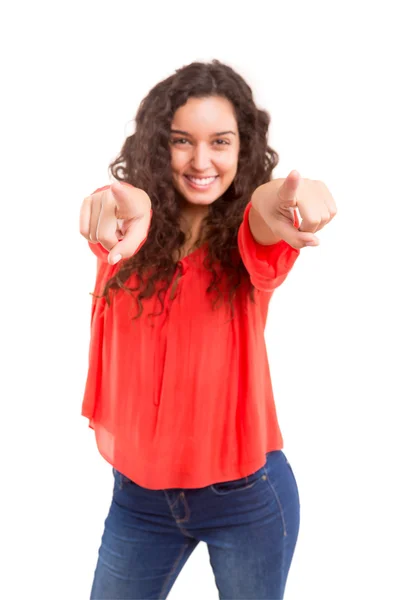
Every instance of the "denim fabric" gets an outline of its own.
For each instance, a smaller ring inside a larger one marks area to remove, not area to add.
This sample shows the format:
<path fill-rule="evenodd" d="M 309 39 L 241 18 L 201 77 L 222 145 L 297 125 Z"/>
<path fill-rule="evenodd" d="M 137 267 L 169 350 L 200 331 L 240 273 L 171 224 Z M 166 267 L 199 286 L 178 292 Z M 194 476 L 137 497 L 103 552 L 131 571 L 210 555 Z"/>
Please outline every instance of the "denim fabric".
<path fill-rule="evenodd" d="M 146 600 L 166 598 L 185 563 L 199 542 L 206 542 L 220 600 L 279 600 L 283 598 L 287 577 L 297 541 L 300 519 L 300 504 L 297 484 L 291 467 L 283 451 L 279 450 L 267 453 L 265 465 L 253 474 L 238 480 L 214 484 L 203 488 L 152 490 L 141 487 L 114 469 L 114 487 L 111 505 L 105 524 L 90 599 L 95 600 Z"/>

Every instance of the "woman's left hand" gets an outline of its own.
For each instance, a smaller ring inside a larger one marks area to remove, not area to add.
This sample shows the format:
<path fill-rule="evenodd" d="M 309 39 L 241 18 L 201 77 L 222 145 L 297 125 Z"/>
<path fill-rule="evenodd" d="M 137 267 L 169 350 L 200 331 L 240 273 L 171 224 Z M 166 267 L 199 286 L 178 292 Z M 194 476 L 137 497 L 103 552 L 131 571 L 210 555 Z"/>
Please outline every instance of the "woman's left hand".
<path fill-rule="evenodd" d="M 291 172 L 286 179 L 276 179 L 260 186 L 255 191 L 252 198 L 252 204 L 276 237 L 284 240 L 295 248 L 300 248 L 306 245 L 318 245 L 320 240 L 314 235 L 329 223 L 337 213 L 336 204 L 326 185 L 322 182 L 317 180 L 303 179 L 296 170 Z M 294 212 L 297 208 L 302 220 L 298 229 L 294 225 Z"/>

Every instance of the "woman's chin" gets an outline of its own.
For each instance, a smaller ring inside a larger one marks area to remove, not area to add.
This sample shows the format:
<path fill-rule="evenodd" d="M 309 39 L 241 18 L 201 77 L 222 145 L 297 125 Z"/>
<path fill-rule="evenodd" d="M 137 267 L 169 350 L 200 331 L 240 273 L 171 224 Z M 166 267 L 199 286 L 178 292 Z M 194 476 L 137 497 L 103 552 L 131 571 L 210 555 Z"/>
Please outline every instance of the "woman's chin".
<path fill-rule="evenodd" d="M 185 194 L 183 197 L 187 204 L 198 206 L 206 206 L 210 205 L 216 201 L 220 197 L 215 195 L 206 196 L 202 195 L 198 197 L 195 196 L 197 195 L 191 195 Z"/>
<path fill-rule="evenodd" d="M 180 194 L 187 203 L 195 205 L 201 205 L 205 206 L 209 205 L 213 203 L 220 198 L 223 193 L 224 192 L 218 189 L 205 192 L 187 191 L 189 190 L 180 188 L 179 191 Z"/>

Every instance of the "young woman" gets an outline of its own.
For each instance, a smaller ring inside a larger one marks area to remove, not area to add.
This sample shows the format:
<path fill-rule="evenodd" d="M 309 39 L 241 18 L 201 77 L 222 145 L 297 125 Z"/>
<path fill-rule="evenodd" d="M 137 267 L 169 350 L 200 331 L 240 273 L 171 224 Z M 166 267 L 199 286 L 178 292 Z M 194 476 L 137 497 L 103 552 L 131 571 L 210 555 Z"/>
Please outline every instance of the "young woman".
<path fill-rule="evenodd" d="M 220 599 L 282 599 L 299 529 L 299 496 L 294 474 L 282 449 L 283 441 L 277 420 L 264 337 L 268 306 L 274 290 L 284 281 L 303 247 L 320 243 L 315 235 L 336 213 L 335 202 L 324 183 L 303 179 L 293 170 L 286 179 L 271 179 L 279 156 L 268 144 L 269 113 L 256 108 L 250 87 L 231 67 L 217 61 L 188 65 L 154 87 L 140 105 L 136 118 L 136 132 L 127 138 L 120 154 L 110 167 L 115 182 L 87 196 L 81 207 L 80 231 L 97 257 L 97 278 L 93 297 L 89 367 L 82 412 L 94 431 L 99 452 L 113 467 L 114 487 L 92 587 L 91 599 L 165 599 L 183 566 L 199 542 L 206 541 Z"/>

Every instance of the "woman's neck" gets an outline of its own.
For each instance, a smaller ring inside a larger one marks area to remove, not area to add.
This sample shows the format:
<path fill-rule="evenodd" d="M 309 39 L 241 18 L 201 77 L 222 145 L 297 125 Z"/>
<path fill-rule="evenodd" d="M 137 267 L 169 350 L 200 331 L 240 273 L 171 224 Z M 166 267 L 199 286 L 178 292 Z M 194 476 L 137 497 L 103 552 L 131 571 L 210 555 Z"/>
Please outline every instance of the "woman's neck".
<path fill-rule="evenodd" d="M 184 244 L 190 248 L 196 245 L 200 238 L 202 224 L 204 219 L 208 213 L 209 207 L 207 206 L 189 204 L 188 202 L 182 202 L 181 207 L 181 216 L 180 223 L 182 231 L 185 233 L 187 242 Z"/>

